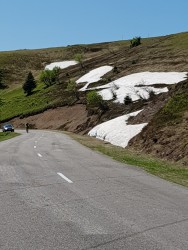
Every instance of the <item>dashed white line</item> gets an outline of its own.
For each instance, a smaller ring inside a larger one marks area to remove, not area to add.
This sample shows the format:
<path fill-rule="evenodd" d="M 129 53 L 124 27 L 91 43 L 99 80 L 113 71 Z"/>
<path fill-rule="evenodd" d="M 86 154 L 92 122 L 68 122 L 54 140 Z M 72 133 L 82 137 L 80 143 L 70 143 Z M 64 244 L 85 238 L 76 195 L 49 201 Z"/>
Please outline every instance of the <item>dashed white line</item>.
<path fill-rule="evenodd" d="M 57 173 L 57 174 L 69 183 L 73 183 L 73 182 L 61 173 Z"/>
<path fill-rule="evenodd" d="M 39 153 L 36 154 L 40 157 L 41 157 L 43 156 Z"/>

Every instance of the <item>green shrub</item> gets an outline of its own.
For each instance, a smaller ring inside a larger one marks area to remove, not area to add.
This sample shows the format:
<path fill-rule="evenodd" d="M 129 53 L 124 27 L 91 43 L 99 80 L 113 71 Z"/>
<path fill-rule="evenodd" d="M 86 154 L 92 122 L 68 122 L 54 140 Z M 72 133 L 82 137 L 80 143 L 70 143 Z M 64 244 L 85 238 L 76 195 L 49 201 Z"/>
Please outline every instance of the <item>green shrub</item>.
<path fill-rule="evenodd" d="M 79 53 L 74 56 L 75 61 L 77 61 L 80 65 L 82 69 L 84 68 L 83 63 L 83 61 L 84 57 L 82 53 Z"/>
<path fill-rule="evenodd" d="M 48 69 L 41 72 L 40 77 L 40 82 L 44 83 L 46 86 L 47 87 L 48 87 L 54 84 L 59 83 L 59 78 L 60 68 L 58 67 L 56 67 L 52 70 L 48 70 Z"/>
<path fill-rule="evenodd" d="M 79 99 L 79 94 L 77 89 L 77 85 L 75 81 L 73 80 L 69 80 L 67 87 L 67 91 L 68 91 L 72 94 L 78 99 Z"/>
<path fill-rule="evenodd" d="M 137 46 L 141 44 L 141 37 L 137 37 L 133 38 L 130 42 L 131 42 L 130 48 L 136 47 Z"/>
<path fill-rule="evenodd" d="M 76 82 L 72 80 L 69 80 L 67 87 L 67 90 L 71 92 L 75 92 L 77 88 L 76 87 Z"/>
<path fill-rule="evenodd" d="M 99 93 L 95 90 L 88 92 L 86 96 L 87 105 L 91 107 L 97 107 L 101 109 L 102 110 L 107 110 L 108 108 L 108 107 L 107 103 L 103 100 L 101 95 L 99 94 L 97 94 Z"/>

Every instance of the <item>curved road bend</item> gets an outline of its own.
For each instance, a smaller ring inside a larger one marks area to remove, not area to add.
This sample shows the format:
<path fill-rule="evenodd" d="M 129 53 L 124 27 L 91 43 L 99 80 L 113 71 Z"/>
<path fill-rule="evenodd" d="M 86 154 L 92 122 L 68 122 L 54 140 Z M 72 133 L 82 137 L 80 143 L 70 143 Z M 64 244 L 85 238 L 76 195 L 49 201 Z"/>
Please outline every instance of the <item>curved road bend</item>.
<path fill-rule="evenodd" d="M 139 169 L 118 163 L 109 158 L 84 147 L 67 136 L 58 132 L 38 131 L 32 130 L 27 135 L 24 131 L 21 136 L 0 143 L 0 250 L 40 250 L 55 250 L 94 249 L 109 250 L 113 249 L 128 250 L 147 250 L 156 249 L 175 250 L 179 249 L 188 250 L 188 189 L 179 186 L 150 175 Z"/>

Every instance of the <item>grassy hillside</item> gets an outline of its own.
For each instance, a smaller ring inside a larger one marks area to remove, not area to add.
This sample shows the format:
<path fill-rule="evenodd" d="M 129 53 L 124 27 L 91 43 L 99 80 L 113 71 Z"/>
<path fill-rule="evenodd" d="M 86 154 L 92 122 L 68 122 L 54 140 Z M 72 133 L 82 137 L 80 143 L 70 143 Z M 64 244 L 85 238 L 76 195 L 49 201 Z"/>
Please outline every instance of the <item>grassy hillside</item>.
<path fill-rule="evenodd" d="M 3 105 L 1 109 L 1 120 L 9 119 L 13 117 L 42 111 L 53 106 L 61 106 L 70 102 L 63 93 L 64 83 L 70 79 L 76 79 L 85 73 L 99 66 L 108 65 L 116 66 L 117 71 L 108 73 L 101 83 L 105 83 L 131 73 L 146 71 L 188 71 L 188 32 L 179 34 L 162 37 L 142 39 L 140 46 L 130 49 L 130 41 L 119 41 L 110 43 L 106 43 L 86 45 L 77 45 L 58 48 L 53 48 L 37 50 L 27 50 L 4 52 L 0 52 L 0 69 L 3 69 L 5 73 L 5 82 L 9 88 L 0 91 L 0 97 L 3 101 Z M 55 61 L 72 60 L 77 53 L 82 53 L 84 69 L 80 69 L 80 65 L 75 65 L 61 71 L 60 80 L 62 86 L 54 86 L 46 89 L 39 85 L 32 96 L 26 98 L 21 88 L 28 71 L 32 71 L 37 80 L 40 73 L 44 68 L 48 64 Z"/>
<path fill-rule="evenodd" d="M 141 39 L 141 45 L 130 49 L 130 41 L 118 41 L 106 43 L 83 45 L 76 45 L 58 48 L 51 48 L 35 50 L 25 50 L 4 52 L 0 52 L 0 68 L 4 73 L 4 81 L 7 87 L 0 89 L 0 98 L 1 102 L 0 111 L 0 121 L 3 122 L 9 120 L 14 117 L 18 117 L 22 118 L 30 115 L 39 114 L 51 108 L 62 107 L 66 105 L 70 106 L 76 104 L 80 104 L 85 105 L 85 99 L 84 92 L 78 101 L 74 93 L 66 90 L 67 86 L 69 80 L 76 80 L 91 70 L 100 66 L 111 65 L 117 69 L 106 74 L 98 84 L 102 84 L 110 82 L 128 74 L 146 71 L 171 71 L 188 72 L 188 32 L 160 37 Z M 151 101 L 147 103 L 139 103 L 134 106 L 127 107 L 120 105 L 115 107 L 108 102 L 108 110 L 102 111 L 98 109 L 94 110 L 86 110 L 87 121 L 82 125 L 75 124 L 75 129 L 80 132 L 85 131 L 93 125 L 140 108 L 148 106 L 148 111 L 152 107 L 155 112 L 151 115 L 145 113 L 145 118 L 149 121 L 158 110 L 164 105 L 164 108 L 154 117 L 147 128 L 136 138 L 129 144 L 136 148 L 163 157 L 180 161 L 184 164 L 188 164 L 186 156 L 187 152 L 187 130 L 187 105 L 187 83 L 176 88 L 169 93 L 173 96 L 165 106 L 165 101 L 169 98 L 168 94 L 163 96 L 163 100 L 158 97 L 150 107 Z M 47 64 L 54 62 L 66 60 L 73 60 L 76 54 L 83 54 L 83 68 L 78 64 L 61 70 L 59 78 L 59 83 L 47 88 L 43 84 L 38 82 L 37 87 L 32 95 L 26 97 L 22 89 L 22 85 L 28 72 L 31 71 L 38 81 L 40 74 Z M 60 127 L 70 129 L 66 122 Z M 181 145 L 176 142 L 181 138 Z M 157 110 L 153 108 L 159 103 Z M 58 118 L 54 117 L 54 124 Z"/>
<path fill-rule="evenodd" d="M 124 75 L 126 73 L 144 71 L 150 70 L 155 71 L 175 70 L 184 71 L 187 69 L 188 42 L 188 32 L 161 37 L 141 39 L 142 44 L 135 48 L 130 49 L 130 41 L 121 41 L 106 43 L 86 45 L 76 45 L 64 47 L 33 50 L 24 50 L 4 52 L 0 52 L 0 69 L 5 70 L 5 80 L 8 87 L 22 84 L 28 71 L 32 71 L 36 78 L 42 69 L 48 64 L 55 61 L 69 60 L 74 59 L 76 54 L 81 53 L 84 55 L 84 60 L 85 70 L 87 71 L 96 66 L 107 64 L 115 65 L 119 68 L 120 74 Z M 73 76 L 79 76 L 79 67 L 77 66 L 69 69 Z"/>

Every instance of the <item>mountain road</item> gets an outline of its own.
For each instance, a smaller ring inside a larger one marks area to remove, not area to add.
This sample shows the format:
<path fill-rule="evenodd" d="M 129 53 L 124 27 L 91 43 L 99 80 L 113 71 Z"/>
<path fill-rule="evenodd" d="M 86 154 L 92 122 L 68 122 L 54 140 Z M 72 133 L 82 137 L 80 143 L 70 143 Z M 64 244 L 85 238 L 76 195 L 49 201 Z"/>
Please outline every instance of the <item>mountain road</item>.
<path fill-rule="evenodd" d="M 27 133 L 21 130 L 21 135 L 10 140 L 0 142 L 0 250 L 72 250 L 76 249 L 81 250 L 91 249 L 109 250 L 113 249 L 124 250 L 140 250 L 163 249 L 167 250 L 188 249 L 188 189 L 153 176 L 136 167 L 119 163 L 108 157 L 88 149 L 61 132 L 36 130 L 31 130 Z"/>

